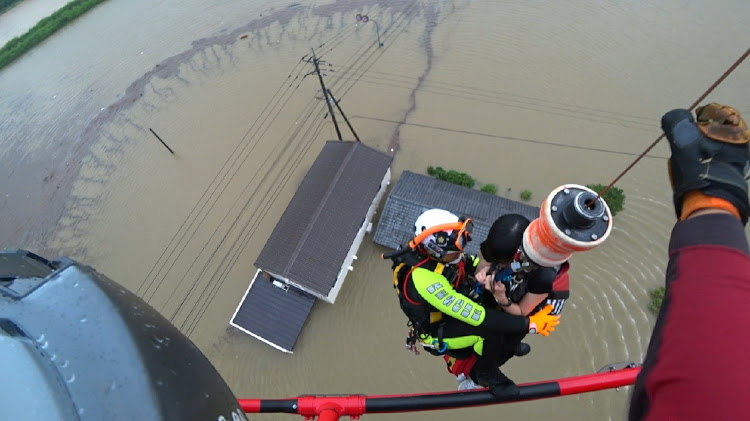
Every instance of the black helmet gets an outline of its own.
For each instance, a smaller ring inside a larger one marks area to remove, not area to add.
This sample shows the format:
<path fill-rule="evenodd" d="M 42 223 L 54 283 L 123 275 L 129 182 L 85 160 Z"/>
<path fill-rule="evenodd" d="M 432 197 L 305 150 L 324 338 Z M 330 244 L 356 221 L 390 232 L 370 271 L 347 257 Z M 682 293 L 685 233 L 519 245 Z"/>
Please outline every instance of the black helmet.
<path fill-rule="evenodd" d="M 512 260 L 522 244 L 523 237 L 523 233 L 530 223 L 529 219 L 519 214 L 507 214 L 498 218 L 493 224 L 490 229 L 486 240 L 481 243 L 480 250 L 485 260 L 492 263 L 497 263 L 508 262 Z"/>

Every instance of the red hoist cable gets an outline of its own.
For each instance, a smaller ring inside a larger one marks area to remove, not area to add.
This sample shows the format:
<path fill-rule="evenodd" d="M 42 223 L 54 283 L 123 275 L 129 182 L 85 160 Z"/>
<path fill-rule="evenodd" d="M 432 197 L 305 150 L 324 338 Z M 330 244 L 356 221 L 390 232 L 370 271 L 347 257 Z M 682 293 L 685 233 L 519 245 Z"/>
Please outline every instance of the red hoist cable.
<path fill-rule="evenodd" d="M 531 222 L 523 237 L 523 250 L 527 258 L 538 265 L 546 267 L 553 267 L 567 261 L 573 253 L 590 250 L 603 243 L 612 230 L 612 216 L 609 208 L 601 196 L 617 182 L 666 135 L 662 134 L 601 192 L 597 193 L 587 187 L 573 184 L 560 186 L 549 195 L 541 205 L 540 217 Z M 707 97 L 750 53 L 749 48 L 689 107 L 690 111 Z"/>
<path fill-rule="evenodd" d="M 692 110 L 696 107 L 733 71 L 750 55 L 750 49 L 749 47 L 709 88 L 687 109 Z M 642 153 L 606 187 L 598 194 L 595 200 L 599 199 L 603 195 L 616 183 L 638 162 L 661 140 L 666 136 L 663 132 L 652 144 L 648 146 L 644 152 Z"/>

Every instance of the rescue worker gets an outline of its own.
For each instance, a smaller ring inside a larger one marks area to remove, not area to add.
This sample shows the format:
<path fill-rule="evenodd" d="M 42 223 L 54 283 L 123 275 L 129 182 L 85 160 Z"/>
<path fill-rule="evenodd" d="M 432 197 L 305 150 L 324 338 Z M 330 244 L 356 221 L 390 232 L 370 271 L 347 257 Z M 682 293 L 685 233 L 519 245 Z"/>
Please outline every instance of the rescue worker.
<path fill-rule="evenodd" d="M 529 317 L 509 314 L 496 309 L 497 303 L 492 300 L 488 302 L 482 288 L 475 288 L 476 281 L 470 278 L 478 262 L 477 257 L 464 255 L 464 246 L 468 243 L 473 225 L 472 219 L 462 219 L 448 211 L 440 209 L 431 209 L 421 214 L 415 222 L 415 237 L 407 247 L 385 256 L 393 259 L 394 286 L 397 290 L 401 308 L 409 319 L 410 331 L 407 346 L 413 349 L 419 341 L 433 354 L 440 355 L 456 350 L 470 350 L 478 356 L 470 375 L 474 382 L 489 389 L 495 396 L 516 396 L 519 392 L 518 387 L 499 370 L 497 361 L 499 356 L 501 336 L 507 334 L 517 335 L 533 332 L 547 336 L 559 322 L 557 316 L 549 316 L 552 305 Z"/>
<path fill-rule="evenodd" d="M 732 420 L 747 419 L 750 409 L 746 386 L 750 363 L 747 352 L 750 347 L 750 336 L 745 329 L 750 319 L 746 308 L 750 300 L 750 251 L 743 227 L 747 222 L 750 209 L 746 176 L 750 167 L 750 131 L 738 112 L 730 107 L 713 103 L 696 110 L 697 123 L 688 109 L 676 109 L 665 114 L 660 121 L 672 152 L 668 167 L 676 213 L 679 220 L 673 228 L 669 246 L 669 261 L 666 272 L 666 292 L 652 335 L 643 366 L 632 392 L 629 420 Z"/>
<path fill-rule="evenodd" d="M 521 214 L 507 214 L 498 218 L 490 228 L 487 238 L 481 244 L 480 249 L 479 262 L 475 270 L 475 278 L 479 288 L 484 288 L 486 293 L 499 305 L 498 309 L 514 315 L 528 316 L 539 311 L 548 304 L 552 306 L 551 315 L 559 316 L 569 293 L 568 262 L 554 268 L 548 268 L 527 264 L 521 247 L 524 232 L 531 222 Z M 469 374 L 476 359 L 468 352 L 456 352 L 445 358 L 449 372 L 455 376 L 459 382 L 459 389 L 470 389 L 479 387 L 470 380 Z M 531 349 L 530 345 L 521 341 L 527 334 L 523 332 L 518 334 L 505 334 L 495 338 L 498 345 L 498 354 L 495 362 L 501 366 L 514 356 L 523 356 L 529 353 Z"/>

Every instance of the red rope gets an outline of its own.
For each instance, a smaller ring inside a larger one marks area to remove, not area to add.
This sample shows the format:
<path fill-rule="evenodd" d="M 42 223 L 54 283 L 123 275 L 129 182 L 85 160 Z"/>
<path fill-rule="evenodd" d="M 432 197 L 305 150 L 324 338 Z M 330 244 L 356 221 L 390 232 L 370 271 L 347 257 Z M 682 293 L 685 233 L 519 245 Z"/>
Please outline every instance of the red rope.
<path fill-rule="evenodd" d="M 422 266 L 424 264 L 429 260 L 429 257 L 427 257 L 409 270 L 405 277 L 405 278 L 403 282 L 403 292 L 404 296 L 411 304 L 416 305 L 422 305 L 422 304 L 414 301 L 408 296 L 407 291 L 407 284 L 414 270 L 415 269 Z"/>
<path fill-rule="evenodd" d="M 458 270 L 458 273 L 455 281 L 453 285 L 454 289 L 458 289 L 458 286 L 460 282 L 464 279 L 466 275 L 465 264 L 464 258 L 462 257 L 457 266 Z"/>

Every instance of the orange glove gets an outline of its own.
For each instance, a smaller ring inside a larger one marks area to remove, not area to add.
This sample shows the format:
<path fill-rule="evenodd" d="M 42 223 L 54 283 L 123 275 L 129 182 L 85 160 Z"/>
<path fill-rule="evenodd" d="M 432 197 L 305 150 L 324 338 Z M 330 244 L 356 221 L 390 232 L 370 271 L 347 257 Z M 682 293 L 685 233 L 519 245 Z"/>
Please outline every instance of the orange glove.
<path fill-rule="evenodd" d="M 529 333 L 536 333 L 545 336 L 549 336 L 549 332 L 553 332 L 555 326 L 559 325 L 559 320 L 560 316 L 553 316 L 549 314 L 553 309 L 553 305 L 547 305 L 541 310 L 533 315 L 529 316 Z"/>

